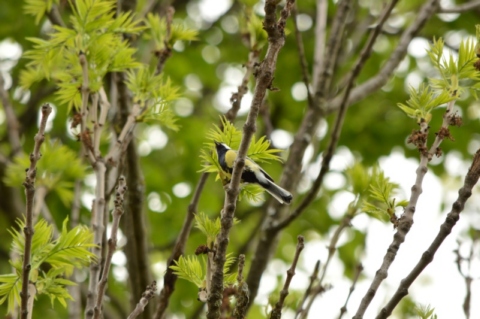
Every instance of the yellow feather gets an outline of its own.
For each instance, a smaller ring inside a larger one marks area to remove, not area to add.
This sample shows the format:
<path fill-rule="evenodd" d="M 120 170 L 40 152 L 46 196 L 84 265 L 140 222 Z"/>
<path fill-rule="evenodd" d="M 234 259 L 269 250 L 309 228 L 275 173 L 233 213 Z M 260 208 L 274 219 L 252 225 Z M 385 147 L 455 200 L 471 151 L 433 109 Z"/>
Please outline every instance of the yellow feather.
<path fill-rule="evenodd" d="M 225 155 L 225 161 L 228 167 L 231 168 L 233 167 L 233 164 L 237 156 L 237 154 L 236 152 L 232 150 L 228 150 Z"/>

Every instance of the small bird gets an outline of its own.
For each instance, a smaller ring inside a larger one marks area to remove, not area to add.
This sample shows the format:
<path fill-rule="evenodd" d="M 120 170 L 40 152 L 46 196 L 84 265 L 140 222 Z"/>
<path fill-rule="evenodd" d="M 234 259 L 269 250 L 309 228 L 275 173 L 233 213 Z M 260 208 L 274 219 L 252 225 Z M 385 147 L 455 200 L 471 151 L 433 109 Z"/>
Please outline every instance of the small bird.
<path fill-rule="evenodd" d="M 241 177 L 243 183 L 252 183 L 260 185 L 263 188 L 282 204 L 289 204 L 292 200 L 292 194 L 274 183 L 273 179 L 257 164 L 251 159 L 247 157 L 245 160 L 245 166 Z M 237 157 L 237 152 L 226 145 L 226 144 L 215 141 L 215 144 L 218 157 L 218 161 L 223 171 L 228 174 L 232 174 L 234 163 Z"/>

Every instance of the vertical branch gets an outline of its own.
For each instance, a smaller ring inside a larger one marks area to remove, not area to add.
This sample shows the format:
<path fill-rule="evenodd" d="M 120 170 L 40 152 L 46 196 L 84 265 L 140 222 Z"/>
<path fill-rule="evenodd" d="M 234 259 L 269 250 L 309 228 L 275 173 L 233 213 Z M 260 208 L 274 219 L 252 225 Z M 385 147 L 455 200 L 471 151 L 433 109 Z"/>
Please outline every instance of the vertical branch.
<path fill-rule="evenodd" d="M 195 212 L 196 214 L 199 199 L 209 175 L 208 173 L 203 173 L 196 187 L 191 201 L 188 207 L 185 219 L 171 255 L 167 262 L 167 270 L 164 279 L 164 286 L 160 293 L 159 300 L 154 317 L 156 319 L 161 319 L 167 308 L 168 307 L 169 299 L 174 290 L 174 288 L 177 277 L 170 268 L 179 257 L 183 254 L 185 245 L 190 232 Z M 245 66 L 246 70 L 241 83 L 238 87 L 238 91 L 232 94 L 230 101 L 232 105 L 225 115 L 226 119 L 231 122 L 235 119 L 240 108 L 241 102 L 244 96 L 248 91 L 248 81 L 253 72 L 254 65 L 258 62 L 258 58 L 259 52 L 252 50 L 249 54 L 247 62 Z"/>
<path fill-rule="evenodd" d="M 303 156 L 307 147 L 316 133 L 318 125 L 324 114 L 322 104 L 324 101 L 316 96 L 325 96 L 328 89 L 325 85 L 333 75 L 323 71 L 318 75 L 317 84 L 314 88 L 316 99 L 315 103 L 319 104 L 312 108 L 308 108 L 302 120 L 301 126 L 295 136 L 294 141 L 289 151 L 289 156 L 284 166 L 284 170 L 279 185 L 294 190 L 297 186 L 301 175 L 302 161 Z M 252 297 L 249 302 L 252 303 L 257 294 L 261 277 L 274 250 L 277 243 L 277 237 L 279 232 L 271 229 L 271 226 L 276 223 L 278 219 L 282 217 L 286 210 L 273 201 L 267 209 L 267 211 L 272 212 L 266 219 L 262 226 L 262 233 L 256 248 L 252 263 L 251 269 L 248 275 L 247 280 Z M 338 53 L 339 46 L 331 45 L 343 36 L 343 24 L 347 22 L 345 18 L 350 8 L 348 0 L 339 3 L 335 18 L 332 24 L 331 38 L 338 38 L 330 41 L 324 56 L 328 58 L 322 61 L 322 65 L 335 64 L 334 60 Z"/>
<path fill-rule="evenodd" d="M 23 186 L 25 187 L 26 201 L 25 224 L 23 231 L 25 235 L 25 242 L 24 255 L 22 269 L 22 289 L 20 294 L 21 296 L 21 319 L 27 319 L 31 314 L 31 308 L 29 312 L 29 303 L 33 304 L 33 299 L 32 288 L 29 287 L 30 283 L 29 278 L 31 267 L 31 258 L 32 240 L 34 232 L 33 225 L 33 208 L 35 192 L 36 165 L 41 156 L 40 148 L 45 139 L 45 131 L 47 120 L 52 110 L 51 106 L 48 104 L 44 104 L 41 109 L 42 115 L 38 133 L 34 136 L 35 143 L 33 152 L 30 155 L 30 165 L 26 172 L 26 177 Z"/>
<path fill-rule="evenodd" d="M 320 260 L 317 260 L 313 271 L 311 277 L 310 275 L 310 280 L 309 285 L 305 291 L 305 292 L 300 303 L 297 308 L 295 315 L 295 318 L 298 318 L 304 311 L 303 306 L 310 295 L 312 291 L 314 285 L 317 278 L 320 266 Z"/>
<path fill-rule="evenodd" d="M 103 269 L 102 273 L 102 277 L 98 285 L 97 298 L 94 310 L 94 318 L 97 319 L 101 318 L 102 312 L 102 305 L 110 271 L 112 257 L 116 249 L 117 241 L 117 235 L 119 227 L 120 219 L 124 212 L 123 203 L 124 205 L 124 195 L 127 189 L 125 178 L 121 176 L 118 181 L 118 185 L 116 191 L 114 203 L 115 207 L 112 213 L 113 217 L 112 224 L 110 239 L 108 241 L 108 250 Z"/>
<path fill-rule="evenodd" d="M 411 271 L 401 282 L 395 293 L 385 307 L 380 312 L 376 318 L 378 319 L 387 318 L 402 299 L 404 297 L 408 294 L 408 289 L 420 274 L 433 259 L 436 252 L 445 239 L 451 232 L 451 231 L 460 218 L 460 214 L 463 210 L 466 202 L 471 195 L 473 187 L 476 185 L 480 176 L 480 150 L 477 150 L 472 162 L 472 164 L 467 173 L 465 179 L 464 184 L 460 190 L 459 190 L 457 199 L 453 204 L 451 210 L 448 214 L 444 222 L 441 226 L 437 235 L 427 250 L 422 255 L 420 259 Z"/>
<path fill-rule="evenodd" d="M 294 0 L 288 0 L 277 23 L 276 18 L 276 1 L 272 0 L 265 3 L 265 13 L 264 28 L 267 32 L 269 36 L 269 43 L 265 59 L 261 63 L 256 75 L 257 79 L 250 110 L 246 121 L 243 128 L 243 134 L 236 160 L 234 166 L 230 183 L 226 188 L 226 193 L 224 207 L 222 211 L 221 222 L 221 230 L 216 239 L 217 247 L 214 260 L 215 262 L 213 275 L 211 289 L 208 299 L 208 308 L 207 319 L 217 319 L 220 315 L 220 307 L 223 294 L 223 267 L 225 262 L 230 230 L 233 224 L 233 219 L 236 208 L 236 203 L 239 192 L 239 186 L 243 169 L 245 165 L 246 154 L 252 137 L 256 130 L 256 121 L 267 90 L 272 88 L 273 77 L 275 72 L 278 54 L 285 42 L 284 27 L 294 2 Z"/>
<path fill-rule="evenodd" d="M 81 292 L 82 284 L 74 285 L 68 287 L 68 291 L 71 296 L 73 300 L 68 300 L 68 313 L 70 319 L 80 319 L 82 310 L 81 299 Z M 72 229 L 77 226 L 80 218 L 81 198 L 82 180 L 76 180 L 74 187 L 74 195 L 71 207 L 70 220 L 70 226 Z M 75 268 L 72 275 L 71 275 L 70 279 L 75 282 L 75 277 L 79 274 L 78 269 Z"/>
<path fill-rule="evenodd" d="M 326 33 L 326 29 L 328 13 L 328 0 L 316 0 L 316 18 L 315 20 L 317 23 L 315 27 L 315 42 L 314 53 L 313 80 L 313 86 L 315 89 L 318 85 L 318 80 L 322 71 L 323 61 L 324 57 Z"/>
<path fill-rule="evenodd" d="M 298 241 L 294 258 L 292 264 L 290 268 L 287 272 L 287 276 L 285 281 L 284 286 L 280 293 L 280 297 L 278 302 L 276 303 L 274 308 L 271 313 L 270 318 L 273 319 L 281 319 L 281 311 L 283 307 L 285 299 L 289 293 L 288 290 L 292 279 L 295 274 L 295 270 L 300 254 L 304 247 L 304 236 L 297 236 Z"/>
<path fill-rule="evenodd" d="M 168 59 L 172 54 L 172 50 L 169 43 L 171 36 L 171 28 L 173 17 L 175 10 L 173 6 L 169 6 L 166 11 L 166 31 L 164 43 L 164 48 L 155 53 L 158 58 L 156 69 L 156 73 L 157 75 L 162 73 L 165 64 Z"/>
<path fill-rule="evenodd" d="M 341 307 L 340 312 L 338 319 L 341 319 L 346 312 L 347 310 L 347 305 L 350 298 L 352 294 L 355 289 L 356 284 L 360 275 L 363 270 L 363 266 L 360 262 L 358 265 L 357 263 L 355 274 L 353 279 L 352 284 L 350 288 L 345 302 L 343 306 Z"/>

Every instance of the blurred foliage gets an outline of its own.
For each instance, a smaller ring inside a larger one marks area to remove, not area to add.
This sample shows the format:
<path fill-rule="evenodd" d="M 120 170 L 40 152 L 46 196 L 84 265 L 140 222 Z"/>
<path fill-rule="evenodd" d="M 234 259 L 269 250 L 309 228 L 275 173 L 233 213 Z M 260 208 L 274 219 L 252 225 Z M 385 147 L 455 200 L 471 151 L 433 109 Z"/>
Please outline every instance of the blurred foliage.
<path fill-rule="evenodd" d="M 205 19 L 198 0 L 174 2 L 175 12 L 171 38 L 164 38 L 165 20 L 153 13 L 146 16 L 145 25 L 137 19 L 148 1 L 138 1 L 135 15 L 124 14 L 113 18 L 112 10 L 102 9 L 84 24 L 78 22 L 82 2 L 26 0 L 21 4 L 12 0 L 3 0 L 0 12 L 0 44 L 18 45 L 23 54 L 22 58 L 6 54 L 10 47 L 0 47 L 0 69 L 6 78 L 14 110 L 21 120 L 23 150 L 28 154 L 32 150 L 37 127 L 38 109 L 43 102 L 52 102 L 56 111 L 48 133 L 50 140 L 44 143 L 43 158 L 38 162 L 37 187 L 44 184 L 56 196 L 47 196 L 46 201 L 57 226 L 69 215 L 73 181 L 79 177 L 83 182 L 84 192 L 81 202 L 80 223 L 89 224 L 93 188 L 91 168 L 81 164 L 80 143 L 68 127 L 74 113 L 65 104 L 78 105 L 81 82 L 81 66 L 68 59 L 56 59 L 62 53 L 75 57 L 82 48 L 90 60 L 104 66 L 98 74 L 91 66 L 88 79 L 98 88 L 104 84 L 109 95 L 111 71 L 130 69 L 130 83 L 138 88 L 137 97 L 159 107 L 143 114 L 147 123 L 138 123 L 135 136 L 144 177 L 150 256 L 158 280 L 163 281 L 165 263 L 181 228 L 205 158 L 201 156 L 213 151 L 209 133 L 228 107 L 230 97 L 240 84 L 250 47 L 260 50 L 260 58 L 265 52 L 265 34 L 259 27 L 263 18 L 256 1 L 241 1 L 249 5 L 248 11 L 237 1 L 219 18 Z M 432 77 L 433 64 L 430 55 L 409 52 L 399 69 L 383 88 L 348 109 L 339 145 L 348 149 L 365 169 L 374 165 L 383 157 L 399 152 L 410 158 L 418 159 L 418 151 L 406 144 L 407 136 L 418 126 L 413 121 L 409 121 L 396 105 L 409 99 L 409 88 Z M 269 135 L 269 124 L 276 129 L 294 135 L 307 108 L 306 98 L 294 94 L 293 85 L 303 85 L 294 33 L 290 32 L 280 53 L 273 86 L 281 90 L 266 94 L 270 122 L 261 116 L 258 122 L 257 142 L 263 143 L 262 136 Z M 297 221 L 288 227 L 279 240 L 279 248 L 274 257 L 289 263 L 297 234 L 304 234 L 307 242 L 326 238 L 339 223 L 338 218 L 329 212 L 331 200 L 339 192 L 349 187 L 354 194 L 366 191 L 367 175 L 358 171 L 352 173 L 353 183 L 338 189 L 322 189 L 320 194 Z M 440 41 L 455 53 L 473 46 L 473 41 L 462 49 L 459 40 L 475 36 L 475 25 L 478 21 L 478 9 L 460 15 L 434 16 L 416 38 L 435 47 L 440 45 Z M 396 22 L 389 23 L 357 80 L 360 84 L 376 74 L 398 44 L 400 32 L 412 22 L 422 3 L 414 0 L 400 1 L 394 14 Z M 479 104 L 474 99 L 472 91 L 464 90 L 455 105 L 464 118 L 464 126 L 450 130 L 456 141 L 446 141 L 441 145 L 445 154 L 455 150 L 462 159 L 469 159 L 476 150 L 480 141 L 478 132 Z M 368 0 L 355 3 L 355 12 L 347 26 L 346 34 L 359 42 L 345 44 L 334 80 L 339 81 L 350 71 L 355 60 L 350 56 L 359 52 L 367 32 L 359 27 L 363 21 L 371 21 L 372 12 L 381 8 L 381 1 Z M 243 247 L 247 247 L 247 262 L 252 251 L 265 205 L 243 200 L 237 204 L 237 216 L 242 222 L 232 229 L 228 251 L 234 255 Z M 348 229 L 348 238 L 339 249 L 339 256 L 348 277 L 352 276 L 366 240 L 365 235 L 358 230 Z M 189 319 L 197 306 L 197 290 L 189 283 L 179 280 L 169 308 L 170 313 L 182 313 Z M 308 66 L 313 66 L 315 12 L 315 0 L 298 1 L 298 13 L 307 26 L 302 32 Z M 198 208 L 210 216 L 217 216 L 224 204 L 224 188 L 212 177 L 207 180 Z M 11 211 L 1 210 L 0 216 L 0 251 L 0 274 L 12 272 L 8 260 L 12 237 L 7 231 L 11 226 Z M 2 181 L 17 189 L 23 198 L 22 184 L 28 157 L 23 155 L 14 159 L 8 169 L 2 164 L 0 171 Z M 39 11 L 41 6 L 47 11 L 52 2 L 58 6 L 69 28 L 56 28 L 58 33 L 55 46 L 48 32 L 52 26 Z M 109 286 L 110 293 L 124 303 L 128 303 L 128 281 L 124 278 L 112 276 Z M 164 48 L 166 41 L 172 49 L 172 55 L 166 63 L 161 77 L 155 77 L 150 67 L 157 64 L 155 52 Z M 68 317 L 63 309 L 52 312 L 49 298 L 39 297 L 34 309 L 38 314 Z M 194 227 L 186 247 L 186 255 L 192 254 L 200 241 L 205 243 L 205 235 Z M 0 153 L 9 154 L 11 147 L 6 136 L 6 122 L 1 115 L 0 136 Z M 276 181 L 280 175 L 284 165 L 278 161 L 261 164 Z M 439 128 L 442 120 L 443 106 L 431 110 L 431 132 Z M 446 177 L 445 161 L 443 157 L 429 170 L 441 178 Z M 240 114 L 233 124 L 240 128 L 244 122 L 249 99 L 245 98 Z M 131 31 L 136 50 L 131 49 L 119 34 Z M 105 23 L 103 34 L 90 34 L 88 25 Z M 56 66 L 60 73 L 38 73 L 45 64 Z M 325 138 L 318 138 L 318 149 L 323 152 L 328 142 L 328 132 Z M 328 1 L 329 21 L 335 15 L 335 1 Z M 255 319 L 265 313 L 261 307 L 255 307 L 250 314 Z M 58 83 L 64 83 L 66 94 L 54 93 Z M 323 123 L 329 130 L 335 117 L 330 114 Z M 160 89 L 166 87 L 174 97 L 167 99 Z M 125 53 L 117 64 L 115 48 Z M 72 30 L 83 33 L 83 38 L 70 37 Z M 155 12 L 162 12 L 163 6 L 155 2 Z M 109 140 L 102 140 L 102 149 L 108 148 Z M 166 123 L 179 131 L 164 130 Z M 289 18 L 286 29 L 295 30 Z M 0 313 L 6 313 L 6 305 L 1 305 Z M 115 119 L 116 114 L 111 112 L 108 121 Z M 245 32 L 251 33 L 247 42 L 244 36 Z M 25 18 L 27 6 L 31 18 Z M 159 120 L 163 126 L 147 120 Z M 113 268 L 122 269 L 122 265 L 113 264 Z M 254 90 L 252 80 L 248 89 Z M 39 94 L 50 89 L 50 94 Z M 287 151 L 280 155 L 286 159 Z"/>

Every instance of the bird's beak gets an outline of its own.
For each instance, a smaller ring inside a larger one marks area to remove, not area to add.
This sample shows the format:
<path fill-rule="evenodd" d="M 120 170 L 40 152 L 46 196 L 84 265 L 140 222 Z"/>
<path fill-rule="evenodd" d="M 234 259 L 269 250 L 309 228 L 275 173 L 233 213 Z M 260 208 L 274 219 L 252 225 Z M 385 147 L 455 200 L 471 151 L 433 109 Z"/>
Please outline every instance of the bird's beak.
<path fill-rule="evenodd" d="M 218 146 L 222 143 L 215 141 L 214 142 L 216 146 Z"/>

